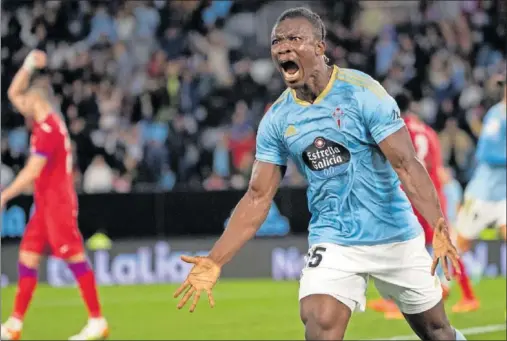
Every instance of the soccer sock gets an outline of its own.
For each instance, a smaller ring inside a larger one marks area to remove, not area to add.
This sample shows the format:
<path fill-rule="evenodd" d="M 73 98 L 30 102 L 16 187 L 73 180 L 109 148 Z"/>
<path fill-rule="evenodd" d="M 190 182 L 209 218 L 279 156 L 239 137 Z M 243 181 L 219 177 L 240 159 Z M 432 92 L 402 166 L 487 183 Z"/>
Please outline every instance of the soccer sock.
<path fill-rule="evenodd" d="M 102 316 L 101 311 L 97 290 L 95 278 L 94 274 L 92 270 L 89 266 L 88 262 L 84 261 L 85 262 L 73 263 L 69 263 L 68 265 L 78 283 L 80 289 L 81 295 L 87 307 L 90 318 L 98 318 Z"/>
<path fill-rule="evenodd" d="M 463 298 L 467 300 L 474 300 L 475 298 L 469 277 L 468 276 L 465 268 L 463 263 L 461 259 L 459 259 L 458 262 L 460 269 L 461 274 L 458 274 L 455 270 L 454 273 L 455 277 L 459 284 L 462 294 Z"/>
<path fill-rule="evenodd" d="M 458 330 L 454 328 L 456 336 L 455 340 L 467 340 L 463 334 Z"/>
<path fill-rule="evenodd" d="M 22 321 L 28 308 L 32 298 L 34 292 L 37 285 L 37 269 L 30 268 L 24 265 L 25 264 L 18 263 L 18 285 L 14 304 L 14 308 L 13 312 L 12 317 Z"/>

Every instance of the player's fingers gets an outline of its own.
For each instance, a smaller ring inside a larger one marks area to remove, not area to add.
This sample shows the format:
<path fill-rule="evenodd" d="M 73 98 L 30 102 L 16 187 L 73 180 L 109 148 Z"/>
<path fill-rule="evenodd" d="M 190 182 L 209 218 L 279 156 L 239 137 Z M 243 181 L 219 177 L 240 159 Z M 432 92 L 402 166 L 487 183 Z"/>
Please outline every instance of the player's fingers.
<path fill-rule="evenodd" d="M 207 291 L 207 292 L 209 303 L 212 309 L 215 305 L 215 301 L 213 297 L 212 292 L 210 289 L 205 290 Z"/>
<path fill-rule="evenodd" d="M 187 278 L 174 293 L 173 297 L 176 298 L 188 287 L 190 283 L 189 282 Z"/>
<path fill-rule="evenodd" d="M 181 258 L 184 262 L 195 264 L 197 264 L 198 259 L 199 258 L 190 256 L 182 255 Z"/>
<path fill-rule="evenodd" d="M 446 279 L 450 281 L 451 279 L 450 275 L 449 274 L 448 264 L 447 259 L 445 256 L 442 256 L 441 259 L 441 265 L 443 269 L 444 273 Z"/>
<path fill-rule="evenodd" d="M 190 308 L 190 312 L 194 312 L 195 309 L 198 302 L 200 298 L 201 292 L 201 290 L 198 290 L 194 296 L 194 298 L 192 304 Z"/>
<path fill-rule="evenodd" d="M 460 255 L 455 247 L 452 247 L 450 251 L 457 261 L 461 260 L 460 259 Z"/>
<path fill-rule="evenodd" d="M 190 288 L 183 297 L 178 304 L 177 308 L 180 309 L 184 306 L 191 297 L 196 290 L 194 287 L 190 287 Z"/>
<path fill-rule="evenodd" d="M 434 256 L 433 262 L 431 268 L 431 275 L 434 276 L 439 262 L 439 258 L 435 257 Z"/>
<path fill-rule="evenodd" d="M 454 249 L 453 251 L 455 252 L 451 252 L 450 257 L 453 268 L 455 273 L 459 275 L 461 274 L 461 268 L 459 262 L 459 257 L 456 251 Z"/>

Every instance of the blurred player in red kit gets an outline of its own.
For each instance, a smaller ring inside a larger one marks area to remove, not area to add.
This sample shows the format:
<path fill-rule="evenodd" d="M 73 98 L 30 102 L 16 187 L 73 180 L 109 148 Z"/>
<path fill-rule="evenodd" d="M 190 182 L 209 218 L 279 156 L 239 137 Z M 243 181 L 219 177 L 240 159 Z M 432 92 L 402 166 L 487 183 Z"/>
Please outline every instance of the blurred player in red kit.
<path fill-rule="evenodd" d="M 424 164 L 435 187 L 440 201 L 443 212 L 446 212 L 446 200 L 443 189 L 442 179 L 444 170 L 442 162 L 440 143 L 437 135 L 435 131 L 418 118 L 418 116 L 410 111 L 411 96 L 406 93 L 402 93 L 394 97 L 397 103 L 408 130 L 418 158 Z M 455 274 L 457 280 L 460 286 L 462 293 L 462 299 L 452 310 L 456 312 L 461 312 L 460 306 L 466 301 L 468 306 L 473 306 L 476 310 L 479 306 L 472 289 L 470 281 L 467 275 L 462 262 L 459 260 L 461 274 Z M 387 319 L 402 319 L 403 317 L 394 303 L 385 299 L 380 299 L 370 302 L 369 307 L 374 310 L 384 312 Z M 414 212 L 423 228 L 428 251 L 432 254 L 432 244 L 434 232 L 431 226 L 414 207 Z M 438 270 L 442 286 L 444 299 L 448 297 L 449 293 L 449 288 L 441 267 Z"/>
<path fill-rule="evenodd" d="M 66 261 L 76 280 L 89 314 L 88 322 L 81 332 L 71 337 L 70 340 L 93 340 L 106 338 L 108 333 L 108 325 L 101 312 L 94 274 L 87 261 L 82 237 L 77 225 L 78 204 L 72 177 L 72 158 L 70 141 L 65 124 L 58 114 L 54 112 L 50 99 L 51 89 L 35 84 L 30 85 L 30 79 L 33 72 L 46 66 L 47 58 L 43 51 L 33 50 L 26 58 L 22 67 L 15 76 L 8 90 L 8 97 L 15 108 L 33 124 L 30 146 L 30 155 L 25 166 L 12 183 L 1 194 L 1 207 L 33 184 L 34 192 L 35 212 L 29 221 L 21 242 L 18 263 L 18 288 L 15 299 L 13 312 L 5 324 L 1 325 L 1 340 L 16 340 L 20 338 L 25 314 L 28 308 L 37 284 L 37 270 L 44 253 L 48 247 L 53 255 Z"/>

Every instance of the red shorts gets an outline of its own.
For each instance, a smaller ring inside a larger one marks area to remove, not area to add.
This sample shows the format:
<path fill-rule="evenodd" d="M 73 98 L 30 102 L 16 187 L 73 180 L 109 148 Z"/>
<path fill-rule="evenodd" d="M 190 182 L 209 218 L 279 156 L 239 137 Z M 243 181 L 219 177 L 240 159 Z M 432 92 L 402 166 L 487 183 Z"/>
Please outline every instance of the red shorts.
<path fill-rule="evenodd" d="M 59 258 L 66 259 L 76 255 L 85 251 L 82 236 L 78 228 L 77 219 L 77 210 L 61 208 L 57 210 L 41 210 L 37 209 L 27 224 L 20 246 L 20 250 L 43 254 L 47 252 Z"/>

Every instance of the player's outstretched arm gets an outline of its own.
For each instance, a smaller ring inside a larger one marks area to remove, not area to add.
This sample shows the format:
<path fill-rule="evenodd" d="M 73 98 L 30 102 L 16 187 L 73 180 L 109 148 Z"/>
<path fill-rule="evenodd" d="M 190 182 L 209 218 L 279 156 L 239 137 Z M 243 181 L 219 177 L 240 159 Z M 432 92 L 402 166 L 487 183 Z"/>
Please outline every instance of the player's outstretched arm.
<path fill-rule="evenodd" d="M 179 309 L 183 307 L 190 298 L 194 295 L 190 311 L 194 311 L 202 291 L 206 291 L 211 307 L 215 306 L 211 291 L 219 277 L 223 265 L 230 261 L 246 242 L 254 237 L 256 233 L 266 218 L 274 196 L 279 186 L 282 176 L 281 167 L 274 164 L 259 161 L 255 161 L 249 187 L 247 191 L 234 210 L 225 231 L 216 243 L 207 257 L 192 257 L 182 256 L 183 260 L 194 265 L 186 280 L 175 293 L 173 297 L 177 297 L 185 291 L 185 294 L 178 304 Z"/>
<path fill-rule="evenodd" d="M 0 207 L 4 207 L 7 202 L 21 193 L 29 186 L 33 183 L 33 182 L 39 175 L 46 164 L 47 158 L 41 155 L 35 154 L 30 156 L 24 168 L 20 172 L 15 179 L 0 195 L 1 203 Z"/>
<path fill-rule="evenodd" d="M 22 114 L 28 113 L 32 108 L 32 104 L 26 99 L 25 93 L 29 85 L 31 75 L 35 69 L 40 69 L 46 66 L 47 58 L 44 52 L 37 50 L 32 50 L 25 59 L 23 65 L 14 77 L 7 94 L 9 99 L 15 108 Z"/>
<path fill-rule="evenodd" d="M 447 263 L 444 258 L 449 257 L 453 263 L 455 269 L 459 272 L 459 267 L 457 263 L 457 253 L 449 238 L 449 233 L 440 204 L 436 190 L 425 167 L 417 157 L 407 129 L 403 127 L 387 137 L 379 143 L 379 147 L 387 158 L 398 175 L 405 191 L 413 205 L 434 228 L 435 230 L 434 248 L 438 248 L 435 253 L 437 258 L 434 266 L 435 268 L 439 260 L 437 252 L 441 254 L 442 265 L 446 273 L 446 277 L 450 280 L 447 268 Z"/>
<path fill-rule="evenodd" d="M 232 214 L 226 229 L 221 237 L 214 246 L 208 256 L 221 267 L 232 259 L 232 258 L 247 241 L 254 237 L 256 233 L 265 220 L 269 211 L 272 201 L 276 193 L 282 178 L 282 174 L 280 166 L 273 164 L 259 161 L 255 161 L 253 171 L 248 190 L 236 207 Z"/>

